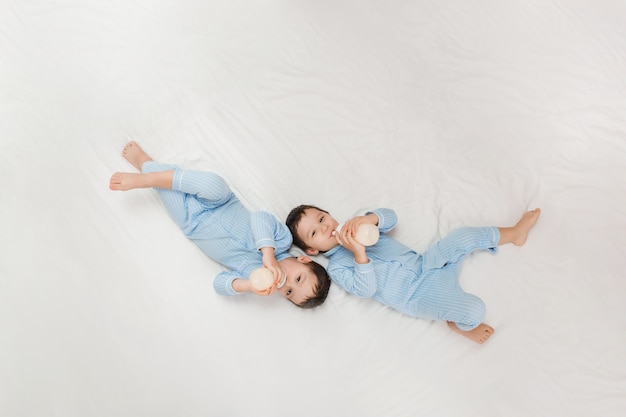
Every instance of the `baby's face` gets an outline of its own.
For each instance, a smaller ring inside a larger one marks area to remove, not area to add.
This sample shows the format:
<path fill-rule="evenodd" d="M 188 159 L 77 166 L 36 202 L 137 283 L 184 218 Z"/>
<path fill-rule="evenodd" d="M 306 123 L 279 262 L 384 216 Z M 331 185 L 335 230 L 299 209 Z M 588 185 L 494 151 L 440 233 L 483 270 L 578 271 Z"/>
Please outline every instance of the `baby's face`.
<path fill-rule="evenodd" d="M 318 278 L 307 264 L 313 260 L 306 256 L 301 256 L 297 258 L 287 258 L 279 262 L 281 266 L 285 271 L 287 278 L 285 284 L 276 291 L 297 305 L 301 304 L 315 294 L 315 289 L 318 284 Z"/>
<path fill-rule="evenodd" d="M 339 223 L 329 214 L 317 209 L 310 208 L 305 211 L 297 227 L 297 233 L 299 238 L 304 242 L 308 249 L 305 252 L 310 255 L 316 255 L 320 252 L 325 252 L 339 245 L 334 233 Z"/>

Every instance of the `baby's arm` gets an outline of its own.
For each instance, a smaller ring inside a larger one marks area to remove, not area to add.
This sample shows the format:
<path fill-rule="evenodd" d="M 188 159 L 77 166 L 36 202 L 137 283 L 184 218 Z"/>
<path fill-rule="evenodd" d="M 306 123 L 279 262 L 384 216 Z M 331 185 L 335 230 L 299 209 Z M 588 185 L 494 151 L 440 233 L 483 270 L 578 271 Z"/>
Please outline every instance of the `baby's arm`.
<path fill-rule="evenodd" d="M 364 224 L 372 224 L 377 226 L 379 223 L 379 218 L 377 214 L 373 212 L 370 212 L 362 216 L 357 216 L 349 220 L 342 226 L 340 231 L 336 236 L 338 242 L 349 251 L 353 253 L 355 262 L 358 264 L 367 264 L 369 260 L 366 253 L 365 246 L 357 241 L 356 238 L 359 227 Z"/>
<path fill-rule="evenodd" d="M 240 278 L 240 274 L 238 274 L 232 271 L 223 271 L 216 276 L 213 281 L 213 287 L 217 294 L 224 296 L 232 296 L 246 291 L 238 291 L 233 288 L 233 283 L 236 279 Z"/>
<path fill-rule="evenodd" d="M 276 253 L 281 254 L 288 251 L 292 243 L 292 238 L 288 228 L 273 215 L 271 213 L 263 211 L 251 212 L 251 225 L 256 247 L 262 252 L 263 265 L 273 273 L 276 283 L 282 278 L 282 272 L 276 259 Z"/>
<path fill-rule="evenodd" d="M 333 277 L 333 281 L 345 290 L 362 298 L 371 298 L 377 292 L 377 283 L 375 269 L 372 262 L 365 264 L 350 264 L 344 260 L 340 265 L 334 264 L 327 272 Z"/>
<path fill-rule="evenodd" d="M 355 238 L 355 234 L 353 235 L 350 228 L 346 226 L 355 219 L 351 219 L 353 220 L 348 221 L 335 236 L 340 245 L 341 245 L 348 250 L 354 255 L 354 261 L 358 264 L 367 264 L 369 260 L 366 253 L 365 246 L 359 243 Z"/>
<path fill-rule="evenodd" d="M 356 236 L 358 229 L 361 224 L 373 224 L 377 226 L 381 233 L 387 233 L 397 225 L 397 216 L 394 210 L 387 208 L 377 208 L 379 209 L 372 210 L 361 216 L 357 216 L 347 221 L 342 228 L 342 232 L 345 229 L 350 232 L 350 236 Z"/>
<path fill-rule="evenodd" d="M 373 212 L 370 212 L 365 215 L 361 216 L 357 216 L 345 222 L 345 223 L 342 227 L 342 232 L 345 228 L 347 232 L 349 232 L 352 237 L 356 236 L 358 229 L 361 224 L 372 224 L 378 226 L 379 222 L 379 219 L 377 214 Z"/>
<path fill-rule="evenodd" d="M 231 296 L 250 292 L 262 296 L 267 296 L 272 294 L 275 292 L 276 286 L 274 285 L 267 290 L 263 291 L 259 291 L 253 288 L 247 278 L 242 278 L 240 273 L 232 271 L 223 271 L 216 276 L 213 282 L 214 289 L 219 295 L 226 296 Z"/>
<path fill-rule="evenodd" d="M 271 271 L 273 275 L 276 282 L 282 279 L 282 272 L 278 262 L 275 257 L 275 249 L 272 247 L 263 247 L 259 249 L 262 253 L 263 266 Z"/>
<path fill-rule="evenodd" d="M 233 289 L 239 293 L 250 292 L 260 296 L 268 296 L 274 293 L 276 289 L 276 285 L 269 286 L 270 288 L 260 291 L 254 288 L 251 284 L 249 279 L 237 278 L 232 282 Z"/>
<path fill-rule="evenodd" d="M 379 208 L 369 212 L 364 216 L 358 216 L 348 222 L 342 227 L 340 233 L 336 236 L 339 243 L 351 252 L 354 256 L 354 264 L 350 264 L 348 259 L 344 258 L 339 258 L 332 268 L 327 271 L 339 285 L 348 291 L 360 297 L 367 298 L 374 296 L 377 290 L 377 284 L 376 273 L 373 262 L 368 258 L 364 246 L 360 244 L 354 239 L 352 230 L 356 236 L 356 230 L 360 224 L 369 223 L 377 225 L 381 233 L 385 233 L 394 228 L 397 223 L 397 216 L 393 210 L 386 208 Z M 354 221 L 354 230 L 347 225 Z"/>
<path fill-rule="evenodd" d="M 377 225 L 381 233 L 386 233 L 393 229 L 396 225 L 398 220 L 397 216 L 394 210 L 387 208 L 378 208 L 368 213 L 367 215 L 375 215 L 378 220 Z"/>
<path fill-rule="evenodd" d="M 395 213 L 392 209 L 382 208 L 371 211 L 362 216 L 357 216 L 347 221 L 336 236 L 338 243 L 353 254 L 356 267 L 354 271 L 355 279 L 349 280 L 357 282 L 360 278 L 364 281 L 375 281 L 375 276 L 373 268 L 367 268 L 371 263 L 366 252 L 365 246 L 357 241 L 356 237 L 359 226 L 363 224 L 372 224 L 377 226 L 382 233 L 385 233 L 392 229 L 397 223 L 397 217 Z"/>

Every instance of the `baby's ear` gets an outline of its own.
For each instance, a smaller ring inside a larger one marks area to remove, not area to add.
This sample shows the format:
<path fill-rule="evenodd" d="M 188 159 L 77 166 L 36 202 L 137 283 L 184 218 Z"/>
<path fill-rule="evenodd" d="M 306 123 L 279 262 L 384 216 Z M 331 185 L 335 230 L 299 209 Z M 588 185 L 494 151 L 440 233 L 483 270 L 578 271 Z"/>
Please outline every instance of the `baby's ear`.
<path fill-rule="evenodd" d="M 297 260 L 303 263 L 309 263 L 313 261 L 311 258 L 305 255 L 300 255 L 302 256 L 298 256 Z"/>
<path fill-rule="evenodd" d="M 319 254 L 319 251 L 315 249 L 311 248 L 307 248 L 304 252 L 309 255 L 314 256 Z"/>

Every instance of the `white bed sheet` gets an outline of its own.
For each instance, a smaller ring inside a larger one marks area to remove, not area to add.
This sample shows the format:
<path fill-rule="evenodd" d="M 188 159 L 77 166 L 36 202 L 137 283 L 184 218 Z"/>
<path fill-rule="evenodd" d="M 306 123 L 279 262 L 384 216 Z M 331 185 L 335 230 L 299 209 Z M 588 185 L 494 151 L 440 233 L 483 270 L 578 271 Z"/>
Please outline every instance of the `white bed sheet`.
<path fill-rule="evenodd" d="M 481 1 L 192 1 L 1 0 L 0 5 L 0 309 L 0 414 L 4 417 L 65 416 L 515 416 L 622 417 L 626 411 L 626 21 L 626 3 L 617 0 Z M 278 297 L 220 297 L 212 291 L 212 278 L 222 268 L 207 258 L 173 226 L 153 191 L 113 192 L 106 188 L 112 172 L 133 169 L 119 154 L 127 139 L 134 138 L 158 160 L 221 173 L 250 208 L 270 210 L 282 218 L 298 203 L 315 203 L 342 219 L 368 208 L 393 207 L 400 219 L 393 236 L 419 251 L 461 225 L 512 225 L 527 208 L 542 207 L 543 215 L 524 247 L 503 246 L 495 257 L 481 252 L 466 259 L 460 279 L 465 288 L 486 300 L 488 321 L 497 331 L 482 347 L 453 334 L 443 323 L 408 318 L 372 300 L 361 300 L 333 286 L 324 306 L 303 312 Z"/>

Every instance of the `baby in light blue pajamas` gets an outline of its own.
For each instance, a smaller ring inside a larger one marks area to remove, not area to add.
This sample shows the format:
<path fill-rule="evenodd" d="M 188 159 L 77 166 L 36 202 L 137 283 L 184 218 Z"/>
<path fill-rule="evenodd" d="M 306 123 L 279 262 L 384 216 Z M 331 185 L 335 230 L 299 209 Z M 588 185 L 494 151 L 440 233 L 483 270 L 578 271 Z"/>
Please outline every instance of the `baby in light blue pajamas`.
<path fill-rule="evenodd" d="M 332 280 L 347 291 L 363 298 L 373 298 L 386 305 L 410 316 L 446 321 L 452 330 L 478 343 L 484 343 L 495 330 L 484 322 L 485 306 L 481 299 L 462 290 L 458 281 L 459 270 L 464 257 L 476 250 L 487 250 L 494 253 L 498 245 L 509 243 L 522 246 L 540 214 L 540 209 L 526 212 L 514 227 L 464 227 L 454 231 L 420 254 L 385 234 L 397 225 L 397 216 L 393 210 L 385 208 L 376 209 L 350 220 L 337 232 L 338 222 L 326 211 L 312 205 L 302 205 L 295 208 L 289 213 L 286 222 L 293 236 L 294 244 L 310 255 L 322 254 L 330 260 L 327 268 Z M 366 247 L 355 240 L 357 228 L 364 223 L 376 224 L 381 236 L 376 244 Z"/>
<path fill-rule="evenodd" d="M 211 172 L 184 170 L 174 165 L 157 163 L 134 142 L 128 142 L 123 151 L 123 156 L 142 173 L 115 173 L 111 178 L 109 187 L 113 190 L 129 190 L 139 188 L 155 188 L 170 216 L 185 235 L 195 243 L 209 257 L 229 269 L 216 275 L 213 285 L 217 293 L 226 296 L 249 292 L 264 296 L 270 295 L 276 291 L 300 307 L 311 308 L 322 304 L 326 298 L 330 284 L 327 273 L 323 267 L 307 256 L 295 257 L 288 252 L 293 241 L 288 228 L 273 215 L 265 211 L 250 212 L 240 201 L 220 176 Z M 266 290 L 256 290 L 247 279 L 252 271 L 263 266 L 273 272 L 275 283 Z M 284 285 L 276 288 L 285 274 L 286 278 Z"/>

